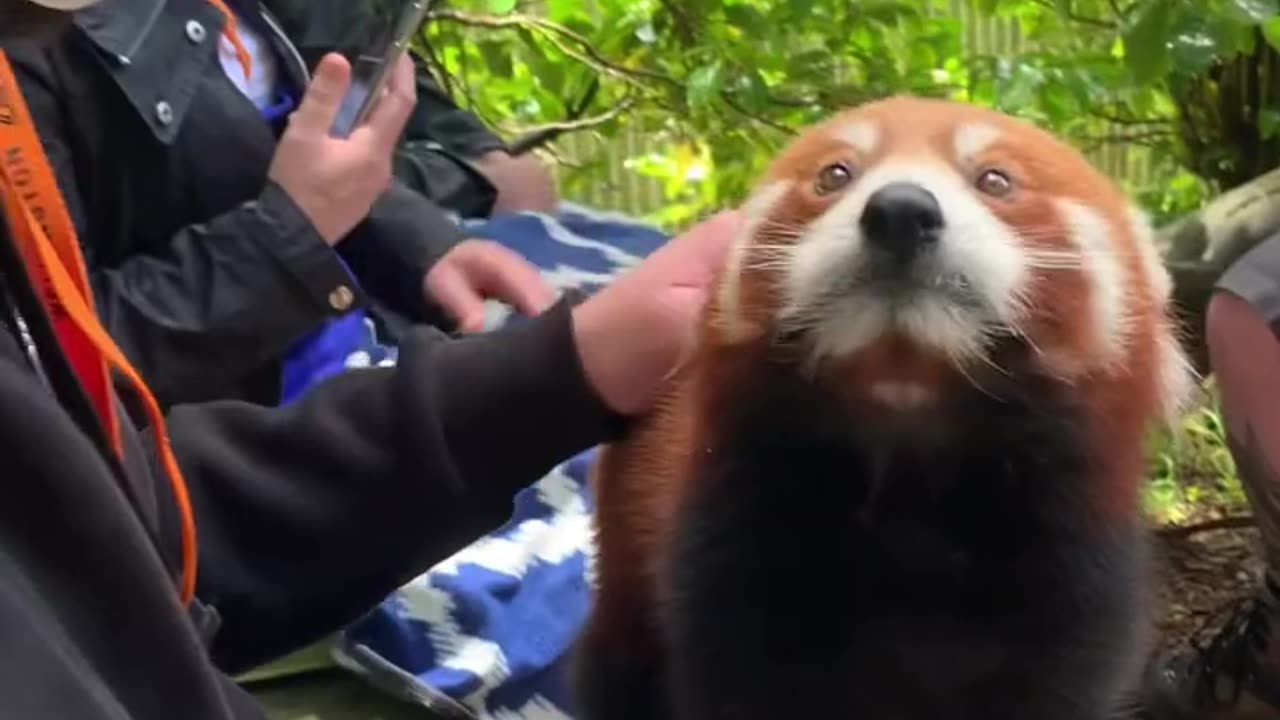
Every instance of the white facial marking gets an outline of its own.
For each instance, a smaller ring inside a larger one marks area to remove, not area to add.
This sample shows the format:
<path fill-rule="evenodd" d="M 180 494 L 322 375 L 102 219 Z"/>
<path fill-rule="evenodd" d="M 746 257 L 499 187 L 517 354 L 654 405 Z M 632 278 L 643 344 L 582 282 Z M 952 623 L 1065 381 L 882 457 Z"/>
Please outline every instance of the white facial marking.
<path fill-rule="evenodd" d="M 873 154 L 879 143 L 879 130 L 875 125 L 868 122 L 856 122 L 851 124 L 838 126 L 834 129 L 834 134 L 837 139 L 851 146 L 862 154 L 867 155 Z"/>
<path fill-rule="evenodd" d="M 741 212 L 743 219 L 738 236 L 733 242 L 729 250 L 718 290 L 718 318 L 725 342 L 737 342 L 748 338 L 751 334 L 741 313 L 741 279 L 745 269 L 743 265 L 757 233 L 779 200 L 791 189 L 793 182 L 788 180 L 779 180 L 760 187 L 742 207 Z M 778 250 L 765 250 L 761 253 L 772 257 Z"/>
<path fill-rule="evenodd" d="M 913 410 L 924 406 L 931 398 L 931 394 L 927 388 L 916 383 L 886 381 L 874 383 L 869 390 L 874 399 L 891 408 L 898 410 Z"/>
<path fill-rule="evenodd" d="M 1155 235 L 1147 213 L 1137 206 L 1130 206 L 1128 210 L 1130 225 L 1139 255 L 1138 259 L 1141 270 L 1146 277 L 1154 295 L 1157 307 L 1164 308 L 1172 291 L 1172 279 L 1164 263 L 1155 240 Z"/>
<path fill-rule="evenodd" d="M 994 126 L 984 123 L 970 123 L 957 128 L 953 140 L 956 157 L 962 160 L 968 160 L 978 155 L 984 151 L 1001 136 L 1000 130 Z"/>
<path fill-rule="evenodd" d="M 1161 409 L 1166 423 L 1173 425 L 1179 422 L 1195 392 L 1199 378 L 1171 326 L 1171 320 L 1166 315 L 1157 326 L 1157 351 L 1156 366 L 1158 374 Z M 1146 277 L 1152 292 L 1152 305 L 1160 313 L 1167 313 L 1173 288 L 1172 279 L 1161 255 L 1148 214 L 1138 206 L 1132 204 L 1128 209 L 1129 221 L 1135 244 L 1139 269 Z"/>
<path fill-rule="evenodd" d="M 811 225 L 795 247 L 784 285 L 786 301 L 779 315 L 782 325 L 813 330 L 815 358 L 845 356 L 867 346 L 886 332 L 895 329 L 956 359 L 978 357 L 986 347 L 993 324 L 1015 325 L 1024 311 L 1019 298 L 1028 278 L 1026 256 L 1014 232 L 991 213 L 956 172 L 940 162 L 923 160 L 880 166 L 858 180 L 854 188 Z M 938 280 L 962 277 L 987 307 L 984 311 L 961 307 L 941 294 L 922 293 L 914 302 L 896 303 L 869 290 L 845 289 L 864 261 L 859 219 L 870 194 L 892 182 L 916 183 L 932 192 L 940 204 L 946 224 L 937 249 Z"/>
<path fill-rule="evenodd" d="M 1130 328 L 1132 300 L 1128 295 L 1124 266 L 1116 256 L 1117 247 L 1107 220 L 1091 208 L 1073 200 L 1060 199 L 1057 205 L 1067 227 L 1069 236 L 1080 254 L 1083 275 L 1091 285 L 1090 301 L 1099 353 L 1105 363 L 1121 362 L 1128 341 Z"/>
<path fill-rule="evenodd" d="M 1156 371 L 1160 384 L 1160 399 L 1161 411 L 1167 424 L 1174 425 L 1181 419 L 1194 395 L 1200 379 L 1172 328 L 1172 321 L 1166 314 L 1156 326 Z M 1138 255 L 1138 270 L 1146 276 L 1152 295 L 1152 305 L 1159 314 L 1169 313 L 1169 303 L 1174 284 L 1156 243 L 1156 235 L 1146 211 L 1136 205 L 1129 205 L 1129 226 Z"/>

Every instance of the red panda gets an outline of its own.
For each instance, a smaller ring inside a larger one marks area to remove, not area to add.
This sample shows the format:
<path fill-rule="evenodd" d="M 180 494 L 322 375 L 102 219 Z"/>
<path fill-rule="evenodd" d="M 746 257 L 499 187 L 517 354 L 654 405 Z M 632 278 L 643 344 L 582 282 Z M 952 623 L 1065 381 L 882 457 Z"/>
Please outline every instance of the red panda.
<path fill-rule="evenodd" d="M 1112 183 L 1065 143 L 1024 121 L 964 103 L 899 96 L 867 104 L 806 130 L 778 157 L 742 210 L 744 221 L 700 324 L 697 349 L 673 376 L 659 404 L 619 442 L 603 449 L 595 469 L 598 593 L 575 653 L 573 681 L 582 720 L 939 720 L 1099 720 L 1110 717 L 1142 664 L 1148 627 L 1144 530 L 1139 503 L 1146 429 L 1176 412 L 1194 379 L 1175 336 L 1169 305 L 1170 285 L 1145 218 Z"/>

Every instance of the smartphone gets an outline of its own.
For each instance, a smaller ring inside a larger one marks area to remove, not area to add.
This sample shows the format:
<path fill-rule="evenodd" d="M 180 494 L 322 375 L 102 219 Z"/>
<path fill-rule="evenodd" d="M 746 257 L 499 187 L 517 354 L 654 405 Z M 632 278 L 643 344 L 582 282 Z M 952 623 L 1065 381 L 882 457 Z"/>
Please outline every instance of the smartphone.
<path fill-rule="evenodd" d="M 347 58 L 352 68 L 351 83 L 330 131 L 333 136 L 344 138 L 366 120 L 380 98 L 391 71 L 400 60 L 420 27 L 433 0 L 367 0 L 359 5 L 366 14 L 362 16 L 355 43 L 342 52 Z"/>

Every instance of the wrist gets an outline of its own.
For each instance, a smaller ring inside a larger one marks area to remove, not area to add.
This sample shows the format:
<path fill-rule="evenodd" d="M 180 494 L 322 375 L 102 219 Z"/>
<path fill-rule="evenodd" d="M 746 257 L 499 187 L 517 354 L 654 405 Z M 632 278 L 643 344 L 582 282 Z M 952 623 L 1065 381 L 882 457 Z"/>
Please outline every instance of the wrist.
<path fill-rule="evenodd" d="M 573 308 L 572 315 L 574 340 L 586 381 L 605 405 L 621 416 L 634 416 L 647 410 L 674 365 L 673 353 L 677 350 L 663 333 L 667 326 L 659 302 L 626 300 L 633 304 L 624 312 L 619 312 L 618 299 L 605 293 L 595 295 Z"/>
<path fill-rule="evenodd" d="M 610 392 L 613 385 L 610 371 L 611 363 L 608 351 L 609 346 L 607 325 L 604 321 L 598 299 L 591 298 L 578 303 L 571 311 L 572 335 L 581 366 L 588 385 L 605 405 L 615 412 L 626 413 Z"/>
<path fill-rule="evenodd" d="M 324 208 L 315 206 L 320 203 L 309 202 L 304 193 L 298 193 L 289 187 L 286 181 L 269 176 L 268 181 L 268 189 L 273 187 L 291 203 L 296 211 L 308 222 L 315 233 L 324 243 L 330 247 L 336 246 L 342 238 L 344 234 L 335 231 L 332 224 L 326 220 Z"/>

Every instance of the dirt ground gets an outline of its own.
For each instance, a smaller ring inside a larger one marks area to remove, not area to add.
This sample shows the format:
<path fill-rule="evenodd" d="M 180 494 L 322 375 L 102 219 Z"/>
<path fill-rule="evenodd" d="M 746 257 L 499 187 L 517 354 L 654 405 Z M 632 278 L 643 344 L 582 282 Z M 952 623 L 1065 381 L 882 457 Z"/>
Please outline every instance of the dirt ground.
<path fill-rule="evenodd" d="M 1161 536 L 1156 544 L 1159 590 L 1158 601 L 1161 647 L 1182 646 L 1189 638 L 1196 637 L 1204 643 L 1229 615 L 1236 603 L 1249 597 L 1256 586 L 1260 561 L 1257 552 L 1257 533 L 1253 528 L 1206 531 L 1186 537 Z"/>

